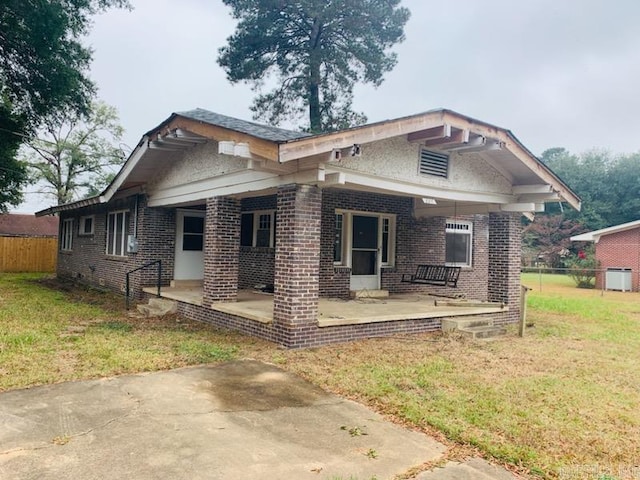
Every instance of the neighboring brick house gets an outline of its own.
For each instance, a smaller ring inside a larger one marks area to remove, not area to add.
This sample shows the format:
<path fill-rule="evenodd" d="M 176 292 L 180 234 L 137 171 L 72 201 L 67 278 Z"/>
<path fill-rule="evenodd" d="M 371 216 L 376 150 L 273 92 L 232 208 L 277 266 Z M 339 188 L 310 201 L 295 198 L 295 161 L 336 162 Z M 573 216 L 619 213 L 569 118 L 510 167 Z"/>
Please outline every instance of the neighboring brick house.
<path fill-rule="evenodd" d="M 122 291 L 126 272 L 160 258 L 163 262 L 162 284 L 202 285 L 199 299 L 179 301 L 179 311 L 187 316 L 272 340 L 291 348 L 396 333 L 440 329 L 441 317 L 333 324 L 318 313 L 319 298 L 348 298 L 353 291 L 382 290 L 395 294 L 411 292 L 462 293 L 473 299 L 501 302 L 509 306 L 496 315 L 496 322 L 513 322 L 519 319 L 521 215 L 543 209 L 545 201 L 565 201 L 579 209 L 580 199 L 508 131 L 444 109 L 321 135 L 310 135 L 247 122 L 199 109 L 174 114 L 144 136 L 111 185 L 100 196 L 40 211 L 39 215 L 58 214 L 62 225 L 58 273 Z M 268 321 L 258 321 L 232 308 L 240 290 L 260 284 L 273 287 L 273 311 Z M 413 273 L 418 264 L 458 265 L 463 267 L 457 287 L 426 287 L 400 281 L 403 274 Z M 142 298 L 142 287 L 154 284 L 154 270 L 145 268 L 131 277 L 135 295 Z"/>
<path fill-rule="evenodd" d="M 630 287 L 631 291 L 638 292 L 640 285 L 640 220 L 634 221 L 598 230 L 571 237 L 571 241 L 590 242 L 595 243 L 595 254 L 599 270 L 596 275 L 596 288 L 604 288 L 620 290 Z M 630 275 L 630 285 L 626 285 Z"/>

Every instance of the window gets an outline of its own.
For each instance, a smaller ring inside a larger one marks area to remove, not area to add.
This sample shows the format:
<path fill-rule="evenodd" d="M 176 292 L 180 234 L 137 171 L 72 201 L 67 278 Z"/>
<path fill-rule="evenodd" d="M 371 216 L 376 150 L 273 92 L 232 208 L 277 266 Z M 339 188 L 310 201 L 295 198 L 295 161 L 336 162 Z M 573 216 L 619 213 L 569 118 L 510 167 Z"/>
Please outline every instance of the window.
<path fill-rule="evenodd" d="M 389 259 L 389 247 L 390 225 L 390 219 L 383 217 L 382 220 L 382 238 L 381 253 L 382 255 L 381 260 L 382 264 L 387 264 Z"/>
<path fill-rule="evenodd" d="M 272 214 L 269 213 L 265 214 L 259 214 L 257 217 L 258 222 L 258 227 L 256 231 L 256 240 L 255 245 L 258 247 L 271 247 L 271 242 Z"/>
<path fill-rule="evenodd" d="M 90 216 L 85 216 L 80 218 L 79 235 L 90 235 L 94 234 L 94 216 L 92 215 Z"/>
<path fill-rule="evenodd" d="M 118 211 L 109 213 L 107 219 L 107 237 L 106 254 L 116 256 L 126 256 L 126 245 L 128 229 L 128 211 Z"/>
<path fill-rule="evenodd" d="M 395 215 L 390 215 L 386 216 L 381 216 L 381 237 L 380 241 L 381 257 L 381 265 L 384 267 L 392 267 L 395 263 L 395 223 L 396 219 Z"/>
<path fill-rule="evenodd" d="M 183 219 L 183 243 L 182 247 L 183 251 L 203 251 L 204 227 L 204 217 L 196 216 L 187 216 L 185 215 Z"/>
<path fill-rule="evenodd" d="M 60 251 L 72 251 L 73 223 L 73 219 L 66 219 L 62 221 L 60 232 Z"/>
<path fill-rule="evenodd" d="M 241 216 L 241 235 L 240 233 L 241 246 L 253 246 L 253 229 L 254 213 L 243 213 Z"/>
<path fill-rule="evenodd" d="M 334 250 L 334 263 L 338 264 L 342 264 L 343 254 L 343 237 L 344 233 L 343 228 L 343 223 L 344 215 L 341 213 L 336 213 L 335 218 L 335 227 Z"/>
<path fill-rule="evenodd" d="M 275 243 L 275 211 L 257 211 L 253 212 L 242 213 L 241 218 L 241 224 L 240 241 L 241 246 L 262 247 L 274 247 Z"/>
<path fill-rule="evenodd" d="M 447 265 L 467 267 L 471 267 L 472 263 L 472 222 L 452 220 L 446 220 L 446 236 L 445 261 Z"/>
<path fill-rule="evenodd" d="M 443 153 L 435 152 L 421 148 L 419 167 L 419 173 L 423 175 L 427 175 L 445 178 L 448 178 L 449 155 Z"/>

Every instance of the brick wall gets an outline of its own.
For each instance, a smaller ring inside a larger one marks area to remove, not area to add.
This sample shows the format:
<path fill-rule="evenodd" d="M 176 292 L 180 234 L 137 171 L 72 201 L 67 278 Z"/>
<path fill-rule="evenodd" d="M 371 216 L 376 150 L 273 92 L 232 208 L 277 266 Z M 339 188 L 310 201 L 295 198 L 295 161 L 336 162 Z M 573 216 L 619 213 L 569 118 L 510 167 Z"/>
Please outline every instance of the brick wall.
<path fill-rule="evenodd" d="M 401 282 L 402 274 L 414 273 L 417 264 L 445 264 L 445 217 L 436 217 L 417 220 L 412 215 L 413 202 L 412 198 L 335 189 L 323 189 L 321 252 L 320 261 L 320 292 L 321 296 L 345 298 L 349 296 L 350 268 L 333 266 L 333 247 L 335 227 L 335 210 L 340 209 L 396 215 L 396 262 L 394 267 L 381 269 L 381 287 L 393 293 L 402 293 L 428 291 L 447 294 L 464 293 L 467 297 L 487 301 L 488 243 L 488 215 L 458 216 L 457 219 L 473 221 L 473 266 L 462 270 L 457 288 L 414 285 Z"/>
<path fill-rule="evenodd" d="M 60 212 L 61 221 L 73 217 L 72 252 L 59 252 L 57 274 L 62 277 L 71 277 L 89 284 L 108 288 L 117 292 L 125 293 L 125 277 L 127 272 L 152 260 L 161 258 L 163 262 L 162 284 L 167 284 L 173 276 L 173 251 L 175 239 L 175 219 L 173 210 L 150 208 L 146 206 L 146 198 L 142 195 L 136 195 L 121 199 L 115 200 L 106 205 L 96 205 L 70 212 Z M 106 256 L 106 226 L 108 213 L 117 210 L 128 210 L 128 233 L 133 235 L 136 228 L 139 247 L 137 253 L 127 253 L 123 256 Z M 141 297 L 140 286 L 156 284 L 156 269 L 149 269 L 132 274 L 130 280 L 131 295 L 135 297 Z M 89 235 L 79 235 L 80 218 L 85 216 L 94 216 L 94 233 Z M 138 215 L 135 219 L 136 203 Z"/>
<path fill-rule="evenodd" d="M 520 213 L 490 213 L 489 218 L 489 260 L 488 275 L 489 281 L 488 288 L 489 300 L 507 303 L 509 307 L 508 315 L 502 320 L 506 322 L 518 322 L 520 315 L 520 307 L 521 285 L 520 277 L 521 253 L 521 230 Z"/>
<path fill-rule="evenodd" d="M 136 267 L 158 260 L 162 260 L 162 268 L 161 285 L 168 285 L 174 276 L 176 229 L 176 220 L 175 209 L 169 208 L 151 208 L 146 206 L 146 197 L 142 197 L 139 207 L 138 234 L 139 252 L 136 256 Z M 138 286 L 157 286 L 157 271 L 155 266 L 141 270 L 137 273 L 136 281 Z"/>
<path fill-rule="evenodd" d="M 239 257 L 240 215 L 240 202 L 235 199 L 223 197 L 216 197 L 207 200 L 206 211 L 204 253 L 204 270 L 203 305 L 209 305 L 214 302 L 225 302 L 237 300 Z"/>
<path fill-rule="evenodd" d="M 629 230 L 605 235 L 601 237 L 595 248 L 596 254 L 596 258 L 599 263 L 599 268 L 605 270 L 608 268 L 628 268 L 632 269 L 632 291 L 639 291 L 640 261 L 640 228 L 637 228 Z M 596 288 L 603 288 L 606 278 L 606 273 L 600 271 L 596 277 Z"/>
<path fill-rule="evenodd" d="M 241 246 L 239 261 L 240 263 L 238 284 L 240 289 L 253 288 L 256 284 L 273 285 L 274 281 L 275 248 Z M 243 199 L 241 202 L 241 212 L 247 212 L 265 210 L 276 210 L 276 195 L 270 195 Z"/>

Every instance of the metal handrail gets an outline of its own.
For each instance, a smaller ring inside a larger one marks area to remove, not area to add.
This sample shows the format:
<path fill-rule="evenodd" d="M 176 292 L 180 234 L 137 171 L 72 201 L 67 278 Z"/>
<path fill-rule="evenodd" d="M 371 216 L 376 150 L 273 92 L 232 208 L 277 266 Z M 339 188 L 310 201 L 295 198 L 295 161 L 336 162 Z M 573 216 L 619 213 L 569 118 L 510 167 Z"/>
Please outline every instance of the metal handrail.
<path fill-rule="evenodd" d="M 125 290 L 126 290 L 125 297 L 125 302 L 126 310 L 129 310 L 130 286 L 130 274 L 157 264 L 157 297 L 161 297 L 161 286 L 162 264 L 162 260 L 158 259 L 147 263 L 130 271 L 126 273 Z"/>

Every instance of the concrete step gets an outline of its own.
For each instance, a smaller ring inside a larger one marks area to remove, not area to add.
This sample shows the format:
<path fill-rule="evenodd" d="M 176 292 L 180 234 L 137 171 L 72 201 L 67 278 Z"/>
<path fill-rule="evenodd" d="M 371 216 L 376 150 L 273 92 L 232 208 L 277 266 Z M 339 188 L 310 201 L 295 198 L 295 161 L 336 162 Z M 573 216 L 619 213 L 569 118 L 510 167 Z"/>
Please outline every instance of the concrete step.
<path fill-rule="evenodd" d="M 195 279 L 193 280 L 171 280 L 170 287 L 175 288 L 194 288 L 203 287 L 203 279 Z"/>
<path fill-rule="evenodd" d="M 494 319 L 490 317 L 482 318 L 474 317 L 470 318 L 442 319 L 442 331 L 448 331 L 455 330 L 463 328 L 484 327 L 494 325 Z"/>
<path fill-rule="evenodd" d="M 157 298 L 150 298 L 148 304 L 143 304 L 137 305 L 137 310 L 142 314 L 147 317 L 157 317 L 172 313 L 177 313 L 177 302 L 165 299 Z"/>
<path fill-rule="evenodd" d="M 458 331 L 462 334 L 470 337 L 474 339 L 485 339 L 492 338 L 505 335 L 507 332 L 506 328 L 498 326 L 475 326 L 473 327 L 469 327 L 459 328 Z"/>
<path fill-rule="evenodd" d="M 448 462 L 443 467 L 439 467 L 427 472 L 424 472 L 415 477 L 416 480 L 516 480 L 520 477 L 517 477 L 503 468 L 492 465 L 480 458 L 474 458 L 463 463 L 453 462 Z"/>
<path fill-rule="evenodd" d="M 351 298 L 359 299 L 368 298 L 389 298 L 389 290 L 373 290 L 365 289 L 367 290 L 350 291 Z"/>

